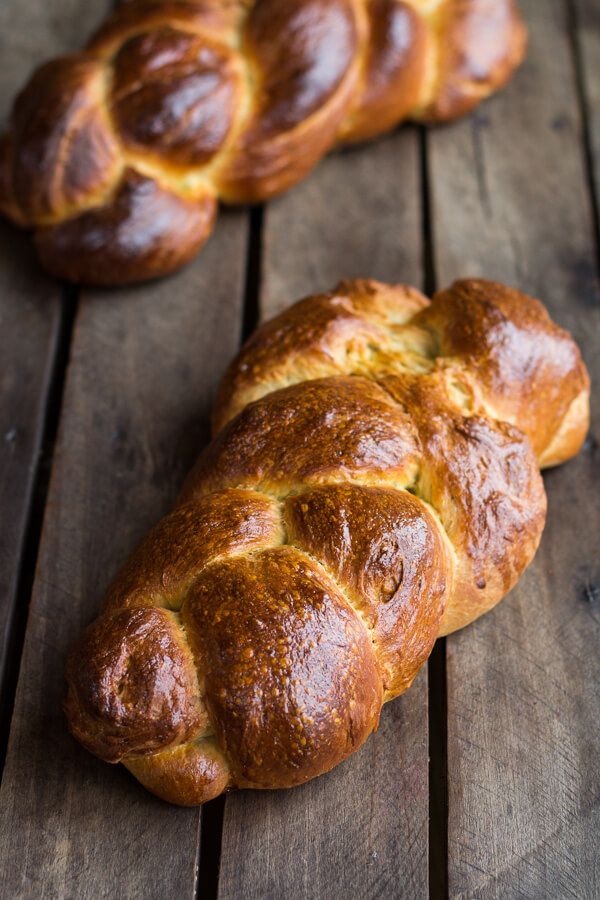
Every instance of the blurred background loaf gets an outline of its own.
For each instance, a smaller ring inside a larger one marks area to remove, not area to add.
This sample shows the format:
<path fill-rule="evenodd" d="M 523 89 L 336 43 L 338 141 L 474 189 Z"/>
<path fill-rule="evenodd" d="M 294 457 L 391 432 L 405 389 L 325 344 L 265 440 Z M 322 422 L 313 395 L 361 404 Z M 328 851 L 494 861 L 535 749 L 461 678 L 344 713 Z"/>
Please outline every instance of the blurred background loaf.
<path fill-rule="evenodd" d="M 523 58 L 526 31 L 514 0 L 258 0 L 133 0 L 122 7 L 99 29 L 84 52 L 49 62 L 36 71 L 15 102 L 7 134 L 0 144 L 0 209 L 16 223 L 33 229 L 42 264 L 56 276 L 78 282 L 118 285 L 164 275 L 189 261 L 212 232 L 219 198 L 231 203 L 261 203 L 297 183 L 336 144 L 373 138 L 408 118 L 426 121 L 447 121 L 467 112 L 504 83 Z"/>

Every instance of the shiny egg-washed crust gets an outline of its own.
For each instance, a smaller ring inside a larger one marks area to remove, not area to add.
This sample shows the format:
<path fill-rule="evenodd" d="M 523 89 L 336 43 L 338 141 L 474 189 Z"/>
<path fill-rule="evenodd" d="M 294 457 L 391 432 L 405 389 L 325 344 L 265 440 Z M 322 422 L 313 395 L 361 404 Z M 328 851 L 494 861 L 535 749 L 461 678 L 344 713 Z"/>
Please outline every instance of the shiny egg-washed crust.
<path fill-rule="evenodd" d="M 435 123 L 464 114 L 506 82 L 523 57 L 527 34 L 514 0 L 134 0 L 121 6 L 92 39 L 84 52 L 50 61 L 35 72 L 15 102 L 7 132 L 0 142 L 0 210 L 16 223 L 33 229 L 42 264 L 55 275 L 77 282 L 120 285 L 170 273 L 193 257 L 212 232 L 219 199 L 229 203 L 262 202 L 300 181 L 335 144 L 371 139 L 408 118 Z"/>
<path fill-rule="evenodd" d="M 382 704 L 408 688 L 439 637 L 467 624 L 496 604 L 513 586 L 535 553 L 545 520 L 546 502 L 539 467 L 562 462 L 578 452 L 588 427 L 589 380 L 576 345 L 535 299 L 491 282 L 464 279 L 429 300 L 411 288 L 366 281 L 343 282 L 331 293 L 302 300 L 256 331 L 226 373 L 215 409 L 215 436 L 192 471 L 173 511 L 141 542 L 110 588 L 102 615 L 73 649 L 68 663 L 66 708 L 71 730 L 86 748 L 109 762 L 122 761 L 144 785 L 164 799 L 181 804 L 200 804 L 233 787 L 279 788 L 297 785 L 330 769 L 359 747 L 377 725 Z"/>

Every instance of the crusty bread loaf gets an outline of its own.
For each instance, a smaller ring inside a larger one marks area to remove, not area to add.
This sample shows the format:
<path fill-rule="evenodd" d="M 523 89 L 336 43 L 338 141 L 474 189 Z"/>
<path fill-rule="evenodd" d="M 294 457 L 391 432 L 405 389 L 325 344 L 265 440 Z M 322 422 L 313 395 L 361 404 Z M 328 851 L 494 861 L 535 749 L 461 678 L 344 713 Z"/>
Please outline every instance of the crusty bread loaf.
<path fill-rule="evenodd" d="M 492 607 L 511 589 L 536 552 L 547 507 L 539 467 L 560 463 L 577 452 L 587 431 L 589 382 L 579 351 L 569 335 L 552 323 L 540 302 L 501 285 L 475 280 L 458 282 L 429 301 L 415 289 L 366 281 L 344 282 L 332 293 L 303 300 L 258 330 L 226 373 L 215 409 L 215 438 L 198 460 L 175 507 L 137 548 L 111 587 L 101 617 L 89 628 L 69 658 L 67 712 L 72 733 L 91 751 L 109 762 L 121 761 L 151 790 L 174 803 L 199 804 L 232 787 L 276 788 L 297 785 L 332 768 L 360 746 L 377 724 L 382 703 L 407 690 L 438 636 L 459 629 Z"/>
<path fill-rule="evenodd" d="M 72 281 L 111 284 L 134 282 L 166 274 L 191 259 L 212 231 L 218 199 L 233 203 L 262 201 L 298 182 L 336 143 L 363 140 L 385 132 L 407 117 L 427 121 L 448 120 L 468 111 L 507 80 L 525 52 L 525 29 L 513 0 L 135 0 L 121 7 L 94 36 L 85 52 L 52 61 L 39 69 L 16 100 L 7 134 L 0 143 L 0 210 L 17 223 L 33 229 L 41 261 L 50 272 Z"/>

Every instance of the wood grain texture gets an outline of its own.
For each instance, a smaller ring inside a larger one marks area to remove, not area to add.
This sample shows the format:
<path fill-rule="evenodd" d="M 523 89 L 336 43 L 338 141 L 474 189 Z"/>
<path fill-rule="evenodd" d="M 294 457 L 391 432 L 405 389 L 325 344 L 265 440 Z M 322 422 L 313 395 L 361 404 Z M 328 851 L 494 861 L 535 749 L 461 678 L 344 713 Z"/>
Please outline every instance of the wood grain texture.
<path fill-rule="evenodd" d="M 0 506 L 2 513 L 0 533 L 0 690 L 3 686 L 15 613 L 21 615 L 16 609 L 19 572 L 22 561 L 33 487 L 42 444 L 45 412 L 59 341 L 61 318 L 65 313 L 59 285 L 41 273 L 29 238 L 1 221 L 0 226 L 0 328 L 2 335 L 2 360 L 0 371 Z M 73 4 L 43 4 L 13 0 L 5 0 L 0 7 L 0 124 L 6 120 L 15 93 L 32 67 L 51 53 L 63 51 L 76 43 L 77 35 L 73 33 Z M 80 5 L 78 27 L 92 28 L 109 6 L 106 1 L 91 6 Z"/>
<path fill-rule="evenodd" d="M 197 261 L 180 275 L 152 287 L 85 298 L 78 318 L 0 804 L 0 856 L 3 860 L 3 894 L 12 897 L 193 897 L 201 814 L 168 807 L 146 794 L 125 772 L 94 760 L 69 738 L 61 711 L 64 653 L 83 625 L 94 616 L 107 583 L 135 542 L 168 506 L 182 477 L 206 437 L 206 413 L 213 387 L 238 343 L 247 223 L 244 213 L 224 213 L 217 234 Z M 521 584 L 497 610 L 448 642 L 450 818 L 449 896 L 594 898 L 600 894 L 598 701 L 600 605 L 598 482 L 600 461 L 596 431 L 579 459 L 545 477 L 551 501 L 548 527 L 536 562 Z M 567 11 L 576 7 L 595 184 L 599 184 L 600 133 L 598 55 L 599 0 L 525 0 L 533 35 L 529 63 L 510 88 L 464 123 L 432 133 L 429 141 L 437 269 L 441 286 L 459 274 L 485 274 L 537 293 L 580 342 L 594 379 L 594 429 L 598 421 L 600 309 L 590 206 Z M 408 694 L 385 708 L 379 731 L 358 754 L 329 775 L 290 792 L 233 794 L 226 800 L 220 885 L 221 897 L 427 897 L 428 782 L 427 673 L 423 672 Z M 261 316 L 271 315 L 300 295 L 331 286 L 340 278 L 363 275 L 420 284 L 423 275 L 417 135 L 406 129 L 379 142 L 331 157 L 298 189 L 270 205 L 265 214 Z M 13 592 L 60 321 L 59 288 L 39 275 L 27 239 L 6 228 L 0 232 L 0 322 L 3 338 L 0 501 L 4 524 L 2 591 Z M 0 9 L 0 114 L 31 63 L 61 46 L 76 46 L 108 4 L 82 4 L 81 0 L 5 0 Z"/>
<path fill-rule="evenodd" d="M 89 755 L 68 735 L 62 709 L 64 655 L 85 624 L 95 616 L 108 581 L 142 534 L 165 512 L 208 432 L 208 410 L 216 380 L 239 343 L 248 218 L 241 212 L 223 215 L 216 233 L 202 257 L 174 278 L 134 290 L 84 295 L 75 328 L 62 415 L 1 795 L 0 855 L 4 862 L 4 889 L 10 897 L 194 897 L 201 811 L 172 808 L 148 795 L 121 767 L 110 767 Z"/>
<path fill-rule="evenodd" d="M 430 166 L 438 280 L 443 285 L 456 276 L 484 274 L 540 296 L 558 322 L 570 329 L 580 344 L 594 381 L 592 432 L 580 457 L 545 477 L 550 502 L 547 527 L 534 565 L 506 601 L 472 627 L 448 639 L 449 892 L 451 897 L 597 897 L 600 892 L 600 867 L 595 838 L 600 828 L 600 696 L 597 688 L 600 675 L 600 571 L 598 560 L 600 458 L 596 433 L 600 396 L 600 310 L 592 225 L 566 5 L 560 0 L 526 0 L 524 7 L 532 31 L 529 59 L 511 87 L 470 119 L 451 129 L 430 134 Z"/>
<path fill-rule="evenodd" d="M 16 609 L 19 580 L 33 490 L 42 444 L 46 408 L 59 339 L 62 310 L 60 287 L 39 274 L 25 236 L 14 236 L 3 222 L 0 226 L 0 329 L 2 333 L 2 362 L 0 374 L 0 506 L 2 513 L 0 528 L 0 689 L 3 693 L 8 659 L 15 639 L 13 621 L 24 611 Z"/>
<path fill-rule="evenodd" d="M 220 898 L 286 898 L 399 896 L 416 899 L 428 895 L 428 774 L 427 673 L 423 669 L 408 694 L 384 708 L 378 733 L 372 735 L 362 749 L 334 771 L 291 792 L 255 792 L 228 796 L 225 809 L 219 890 Z M 418 142 L 415 130 L 406 129 L 375 144 L 328 158 L 302 186 L 269 206 L 265 216 L 260 314 L 265 319 L 304 294 L 332 287 L 342 277 L 364 276 L 416 284 L 423 282 Z"/>
<path fill-rule="evenodd" d="M 359 147 L 343 150 L 323 160 L 318 169 L 295 191 L 272 202 L 267 209 L 263 237 L 263 279 L 260 302 L 261 316 L 266 319 L 301 296 L 331 288 L 342 278 L 371 277 L 390 282 L 399 281 L 417 285 L 422 283 L 422 234 L 418 132 L 405 126 L 400 132 Z"/>

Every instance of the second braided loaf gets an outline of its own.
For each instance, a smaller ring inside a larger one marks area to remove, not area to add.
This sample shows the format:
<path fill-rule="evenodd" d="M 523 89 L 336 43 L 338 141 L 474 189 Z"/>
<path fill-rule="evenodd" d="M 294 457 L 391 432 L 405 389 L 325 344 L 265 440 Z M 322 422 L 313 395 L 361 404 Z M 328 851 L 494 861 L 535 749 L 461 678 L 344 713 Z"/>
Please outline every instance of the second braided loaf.
<path fill-rule="evenodd" d="M 408 688 L 439 636 L 464 626 L 496 604 L 515 583 L 535 553 L 544 524 L 546 503 L 539 467 L 558 464 L 578 451 L 588 427 L 588 378 L 576 346 L 534 299 L 487 281 L 461 281 L 431 301 L 414 289 L 357 281 L 300 302 L 260 329 L 233 363 L 224 380 L 215 411 L 215 438 L 199 459 L 176 506 L 138 547 L 110 589 L 103 613 L 69 658 L 67 711 L 72 732 L 90 750 L 109 762 L 123 761 L 146 786 L 171 802 L 202 803 L 230 787 L 289 787 L 328 770 L 358 748 L 377 724 L 382 704 Z"/>
<path fill-rule="evenodd" d="M 7 133 L 0 143 L 0 210 L 20 225 L 33 228 L 41 261 L 50 272 L 70 280 L 109 284 L 134 282 L 168 273 L 192 258 L 211 233 L 219 199 L 233 203 L 262 201 L 298 182 L 337 142 L 362 140 L 385 132 L 405 118 L 438 121 L 462 115 L 506 81 L 523 56 L 526 34 L 514 0 L 135 0 L 123 5 L 100 29 L 83 52 L 42 65 L 16 100 Z"/>

